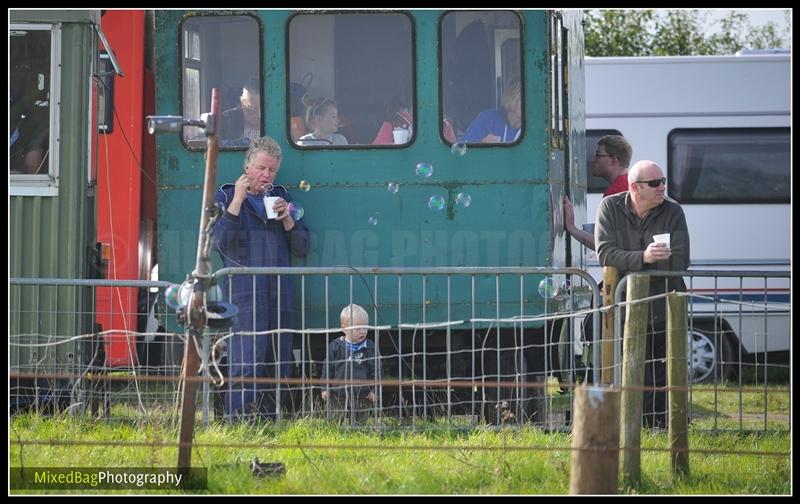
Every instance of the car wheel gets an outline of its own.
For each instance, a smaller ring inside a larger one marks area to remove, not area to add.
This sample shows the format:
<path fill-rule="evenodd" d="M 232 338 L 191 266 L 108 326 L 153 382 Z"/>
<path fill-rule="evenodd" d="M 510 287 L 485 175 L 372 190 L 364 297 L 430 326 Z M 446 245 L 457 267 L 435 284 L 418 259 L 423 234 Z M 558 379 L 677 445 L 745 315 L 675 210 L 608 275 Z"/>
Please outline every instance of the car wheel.
<path fill-rule="evenodd" d="M 716 379 L 724 380 L 732 377 L 733 367 L 733 349 L 726 335 L 722 334 L 716 339 L 713 332 L 706 332 L 695 328 L 689 334 L 689 356 L 688 360 L 689 376 L 692 383 L 712 382 Z"/>

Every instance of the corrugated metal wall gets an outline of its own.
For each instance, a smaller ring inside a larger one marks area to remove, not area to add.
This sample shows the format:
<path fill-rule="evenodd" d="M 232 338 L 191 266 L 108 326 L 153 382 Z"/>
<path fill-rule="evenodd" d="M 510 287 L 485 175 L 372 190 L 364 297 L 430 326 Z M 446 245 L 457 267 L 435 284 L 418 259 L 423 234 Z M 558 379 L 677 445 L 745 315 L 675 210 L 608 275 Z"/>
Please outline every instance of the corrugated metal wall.
<path fill-rule="evenodd" d="M 87 177 L 89 157 L 88 142 L 92 61 L 95 57 L 97 40 L 90 22 L 96 17 L 93 11 L 20 11 L 11 13 L 11 22 L 62 22 L 60 82 L 61 102 L 50 105 L 60 109 L 59 163 L 58 196 L 10 196 L 9 201 L 9 277 L 42 278 L 87 278 L 89 246 L 93 243 L 95 214 L 93 188 L 89 187 Z M 91 306 L 91 288 L 11 285 L 9 289 L 9 329 L 12 343 L 45 343 L 92 331 Z M 23 370 L 32 365 L 52 371 L 65 370 L 78 358 L 77 342 L 47 347 L 10 347 L 11 367 Z"/>

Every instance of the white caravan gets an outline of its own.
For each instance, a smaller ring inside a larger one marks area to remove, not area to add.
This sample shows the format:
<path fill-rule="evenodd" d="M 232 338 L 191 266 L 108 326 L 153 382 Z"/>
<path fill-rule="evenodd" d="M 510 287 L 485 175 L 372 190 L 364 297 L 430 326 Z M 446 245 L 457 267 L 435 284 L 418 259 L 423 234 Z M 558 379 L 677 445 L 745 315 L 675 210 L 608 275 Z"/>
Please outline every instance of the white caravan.
<path fill-rule="evenodd" d="M 607 134 L 622 134 L 633 147 L 633 162 L 643 159 L 653 160 L 666 171 L 668 196 L 683 205 L 691 238 L 691 269 L 742 270 L 788 270 L 790 263 L 790 167 L 791 160 L 790 53 L 725 56 L 636 57 L 586 58 L 586 119 L 588 183 L 586 213 L 576 202 L 576 223 L 593 222 L 607 181 L 590 176 L 590 164 L 598 139 Z M 693 317 L 692 350 L 693 380 L 700 381 L 713 377 L 730 377 L 741 355 L 757 353 L 763 362 L 763 352 L 789 351 L 789 279 L 720 279 L 716 286 L 713 279 L 686 279 L 692 293 L 713 296 L 715 288 L 719 299 L 736 300 L 733 304 L 693 297 L 690 307 Z M 596 254 L 573 240 L 573 250 L 582 250 L 582 261 L 599 281 L 602 276 Z M 721 314 L 715 322 L 714 311 Z"/>

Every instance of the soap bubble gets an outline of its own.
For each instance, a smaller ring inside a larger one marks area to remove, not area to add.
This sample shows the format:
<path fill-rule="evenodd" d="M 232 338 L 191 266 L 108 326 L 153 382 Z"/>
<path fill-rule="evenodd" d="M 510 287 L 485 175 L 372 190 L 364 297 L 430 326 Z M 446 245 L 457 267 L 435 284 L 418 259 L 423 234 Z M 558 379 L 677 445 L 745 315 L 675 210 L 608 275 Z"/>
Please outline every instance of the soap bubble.
<path fill-rule="evenodd" d="M 538 289 L 539 293 L 543 298 L 547 299 L 551 299 L 555 297 L 558 293 L 558 285 L 556 281 L 551 277 L 545 277 L 539 284 Z"/>
<path fill-rule="evenodd" d="M 451 145 L 451 151 L 454 155 L 461 156 L 465 155 L 466 151 L 467 151 L 467 147 L 466 143 L 462 142 L 458 142 Z"/>
<path fill-rule="evenodd" d="M 390 182 L 387 186 L 387 190 L 392 193 L 395 194 L 399 191 L 399 186 L 398 184 L 394 182 Z"/>
<path fill-rule="evenodd" d="M 311 187 L 311 184 L 306 180 L 301 180 L 298 185 L 299 189 L 305 192 L 309 191 Z"/>
<path fill-rule="evenodd" d="M 416 174 L 424 178 L 428 178 L 432 175 L 433 171 L 432 165 L 426 162 L 421 162 L 416 165 Z"/>
<path fill-rule="evenodd" d="M 288 204 L 288 210 L 291 217 L 294 221 L 298 221 L 303 217 L 304 211 L 303 207 L 296 203 L 293 202 Z"/>
<path fill-rule="evenodd" d="M 466 207 L 470 206 L 471 202 L 471 197 L 469 194 L 465 193 L 459 193 L 456 197 L 455 202 L 458 205 L 463 205 L 461 206 Z"/>
<path fill-rule="evenodd" d="M 445 208 L 445 198 L 440 195 L 431 195 L 428 201 L 428 207 L 434 210 L 441 211 Z"/>
<path fill-rule="evenodd" d="M 194 286 L 192 282 L 188 280 L 179 285 L 178 294 L 178 303 L 180 307 L 188 306 Z"/>
<path fill-rule="evenodd" d="M 177 309 L 180 305 L 179 304 L 178 297 L 179 285 L 175 284 L 171 284 L 166 288 L 165 293 L 165 300 L 168 306 L 173 309 Z"/>
<path fill-rule="evenodd" d="M 373 215 L 368 218 L 368 223 L 373 226 L 376 226 L 378 223 L 378 215 L 376 214 Z"/>

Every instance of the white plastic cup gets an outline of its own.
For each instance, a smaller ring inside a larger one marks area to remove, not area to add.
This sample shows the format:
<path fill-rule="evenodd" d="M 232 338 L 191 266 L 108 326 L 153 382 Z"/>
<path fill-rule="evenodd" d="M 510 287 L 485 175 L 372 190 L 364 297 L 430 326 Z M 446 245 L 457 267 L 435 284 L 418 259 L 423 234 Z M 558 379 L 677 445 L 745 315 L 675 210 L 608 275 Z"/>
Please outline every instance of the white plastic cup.
<path fill-rule="evenodd" d="M 402 128 L 394 128 L 392 134 L 393 132 L 394 144 L 404 144 L 408 142 L 409 136 L 409 130 Z"/>
<path fill-rule="evenodd" d="M 667 248 L 670 248 L 670 234 L 668 233 L 663 234 L 654 235 L 652 240 L 656 243 L 662 243 L 666 244 Z"/>
<path fill-rule="evenodd" d="M 278 216 L 277 212 L 273 208 L 277 201 L 278 197 L 265 196 L 263 199 L 266 210 L 267 218 L 270 219 L 276 219 Z"/>

